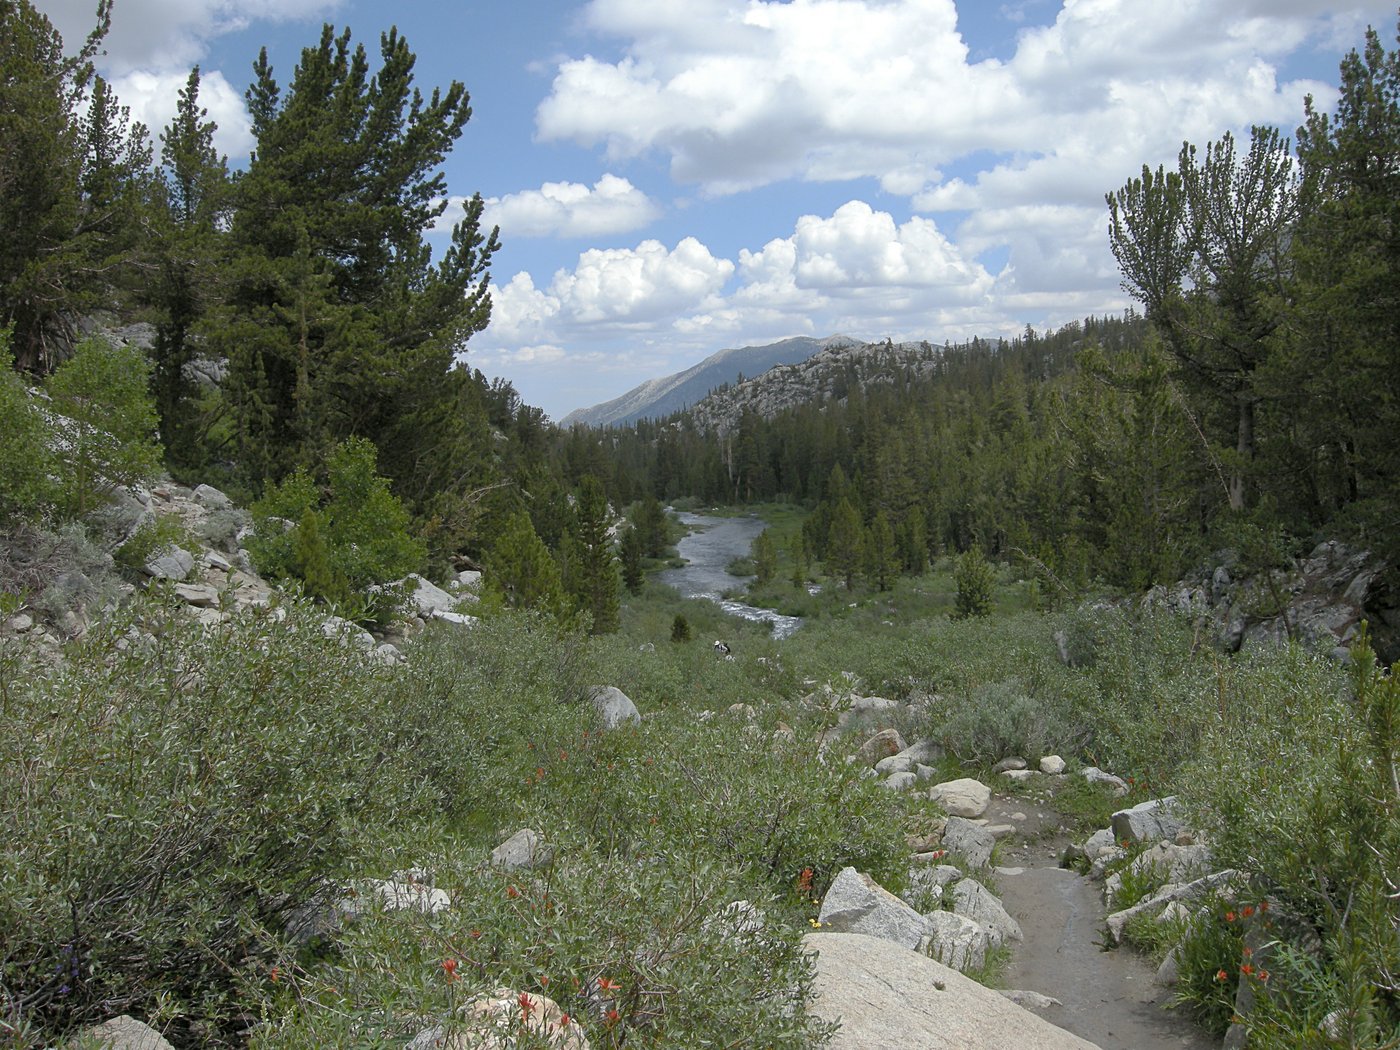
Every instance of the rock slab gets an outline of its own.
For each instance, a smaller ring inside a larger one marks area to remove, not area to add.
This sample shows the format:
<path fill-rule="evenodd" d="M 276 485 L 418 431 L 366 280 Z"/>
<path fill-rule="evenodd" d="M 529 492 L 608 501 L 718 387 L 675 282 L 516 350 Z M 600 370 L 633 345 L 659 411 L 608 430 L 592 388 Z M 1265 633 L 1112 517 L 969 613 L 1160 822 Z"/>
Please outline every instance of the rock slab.
<path fill-rule="evenodd" d="M 929 932 L 928 921 L 905 902 L 881 886 L 868 875 L 848 866 L 838 874 L 824 897 L 818 921 L 835 932 L 859 933 L 891 941 L 909 949 L 916 948 Z"/>
<path fill-rule="evenodd" d="M 1096 1045 L 1074 1036 L 1025 1010 L 995 992 L 930 959 L 886 941 L 854 933 L 815 933 L 804 937 L 804 949 L 815 954 L 814 1000 L 809 1008 L 813 1015 L 842 1025 L 829 1047 L 833 1050 L 869 1050 L 880 1047 L 936 1047 L 951 1050 L 1003 1050 L 1010 1047 L 1033 1047 L 1039 1050 L 1096 1050 Z"/>

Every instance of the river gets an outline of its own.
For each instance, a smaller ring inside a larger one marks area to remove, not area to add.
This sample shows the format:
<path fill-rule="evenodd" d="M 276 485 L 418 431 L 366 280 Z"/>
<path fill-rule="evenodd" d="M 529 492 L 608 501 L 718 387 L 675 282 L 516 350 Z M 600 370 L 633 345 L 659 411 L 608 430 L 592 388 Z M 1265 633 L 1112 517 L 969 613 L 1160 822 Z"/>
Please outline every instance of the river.
<path fill-rule="evenodd" d="M 748 555 L 753 541 L 766 527 L 757 517 L 722 518 L 675 511 L 678 519 L 691 530 L 677 545 L 679 556 L 688 563 L 681 568 L 667 569 L 658 574 L 659 581 L 675 588 L 683 597 L 705 599 L 715 602 L 729 614 L 751 621 L 772 621 L 774 638 L 787 638 L 801 625 L 801 617 L 787 616 L 724 597 L 725 592 L 745 586 L 753 577 L 735 577 L 725 570 L 734 559 Z"/>

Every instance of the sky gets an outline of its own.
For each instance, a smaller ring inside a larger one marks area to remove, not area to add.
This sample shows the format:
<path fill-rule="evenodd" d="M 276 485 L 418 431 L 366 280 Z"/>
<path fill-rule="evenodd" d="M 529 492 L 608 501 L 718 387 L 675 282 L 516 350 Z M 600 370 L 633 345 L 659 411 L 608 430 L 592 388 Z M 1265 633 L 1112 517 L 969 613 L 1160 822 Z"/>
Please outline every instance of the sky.
<path fill-rule="evenodd" d="M 1261 123 L 1295 131 L 1310 93 L 1322 110 L 1334 105 L 1339 62 L 1373 24 L 1389 46 L 1396 38 L 1392 0 L 513 0 L 118 0 L 99 66 L 133 114 L 156 132 L 167 123 L 192 64 L 202 67 L 202 101 L 219 125 L 218 145 L 239 168 L 252 145 L 243 98 L 259 48 L 266 46 L 280 84 L 290 82 L 301 48 L 317 43 L 323 23 L 348 28 L 374 57 L 381 32 L 396 25 L 417 55 L 416 78 L 425 93 L 458 79 L 471 93 L 473 116 L 443 168 L 451 196 L 432 242 L 443 246 L 462 199 L 479 192 L 504 244 L 492 267 L 493 322 L 467 344 L 466 363 L 511 384 L 553 418 L 619 395 L 642 381 L 684 369 L 718 350 L 801 335 L 951 342 L 1047 329 L 1131 306 L 1108 246 L 1105 196 L 1149 165 L 1173 164 L 1184 140 L 1202 145 Z M 74 48 L 90 29 L 97 0 L 35 0 Z"/>

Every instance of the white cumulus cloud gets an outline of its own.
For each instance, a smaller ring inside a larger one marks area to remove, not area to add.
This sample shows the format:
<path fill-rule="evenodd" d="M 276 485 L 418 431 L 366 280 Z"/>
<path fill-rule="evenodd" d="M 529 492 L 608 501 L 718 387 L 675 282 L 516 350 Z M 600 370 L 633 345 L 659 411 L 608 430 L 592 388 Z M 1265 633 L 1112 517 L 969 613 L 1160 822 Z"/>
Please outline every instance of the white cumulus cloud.
<path fill-rule="evenodd" d="M 1101 150 L 1128 141 L 1140 159 L 1169 157 L 1184 138 L 1208 138 L 1258 122 L 1295 121 L 1305 91 L 1328 92 L 1318 84 L 1280 82 L 1278 66 L 1289 55 L 1367 17 L 1383 21 L 1394 14 L 1376 0 L 1200 1 L 1145 6 L 1140 0 L 1065 0 L 1052 24 L 1021 29 L 1012 59 L 971 61 L 953 0 L 706 0 L 687 4 L 592 0 L 587 20 L 593 29 L 622 39 L 623 55 L 614 62 L 587 56 L 560 62 L 551 91 L 535 117 L 540 138 L 603 147 L 613 159 L 657 153 L 669 158 L 674 177 L 722 193 L 793 177 L 824 180 L 876 177 L 887 192 L 911 194 L 937 186 L 947 165 L 988 153 L 1027 160 L 1059 152 L 1086 176 L 1094 170 L 1094 148 L 1063 149 L 1066 140 L 1083 139 Z"/>
<path fill-rule="evenodd" d="M 498 225 L 505 237 L 586 237 L 612 235 L 634 231 L 647 225 L 661 215 L 660 207 L 626 178 L 605 174 L 591 187 L 573 182 L 547 182 L 538 190 L 529 190 L 485 200 L 484 224 L 488 227 Z"/>
<path fill-rule="evenodd" d="M 291 21 L 323 15 L 340 6 L 341 0 L 122 0 L 115 4 L 111 29 L 104 41 L 102 67 L 117 76 L 137 70 L 164 71 L 190 67 L 204 56 L 207 42 L 214 37 L 245 28 L 253 20 Z M 61 33 L 68 48 L 75 51 L 93 28 L 96 0 L 48 0 L 42 6 L 45 13 Z"/>

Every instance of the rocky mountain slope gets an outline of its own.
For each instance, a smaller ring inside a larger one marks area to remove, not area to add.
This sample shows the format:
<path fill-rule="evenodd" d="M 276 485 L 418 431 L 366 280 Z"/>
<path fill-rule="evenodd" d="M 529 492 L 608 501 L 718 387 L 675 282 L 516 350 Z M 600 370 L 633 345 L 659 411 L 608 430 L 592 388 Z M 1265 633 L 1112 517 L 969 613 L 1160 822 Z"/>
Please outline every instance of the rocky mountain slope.
<path fill-rule="evenodd" d="M 697 403 L 713 390 L 736 381 L 741 376 L 755 376 L 779 365 L 795 364 L 827 350 L 863 345 L 857 340 L 836 334 L 825 339 L 797 337 L 770 344 L 722 350 L 683 372 L 645 382 L 620 397 L 604 403 L 570 413 L 561 420 L 563 427 L 578 424 L 594 426 L 625 425 L 646 418 L 662 418 Z"/>
<path fill-rule="evenodd" d="M 767 419 L 790 407 L 812 401 L 843 400 L 852 388 L 918 378 L 937 370 L 940 352 L 929 343 L 863 343 L 845 341 L 831 344 L 800 362 L 780 364 L 729 389 L 712 393 L 694 406 L 692 413 L 699 428 L 725 433 L 735 430 L 743 413 L 750 409 Z"/>

